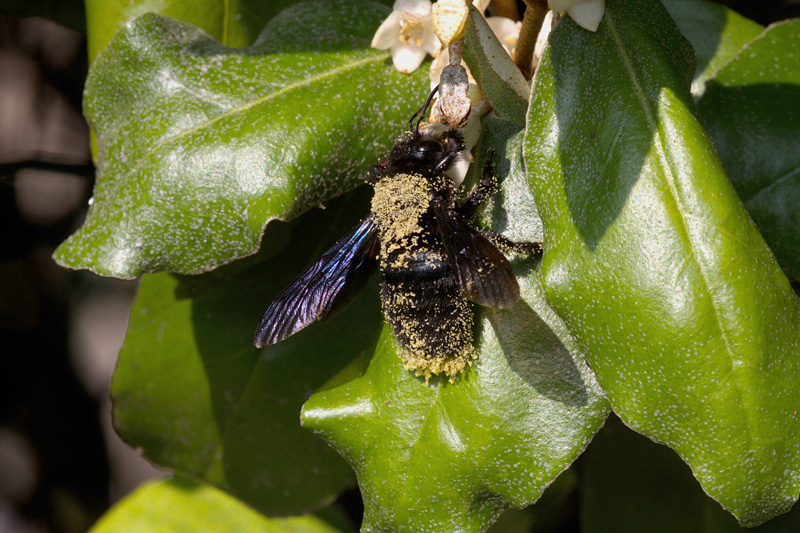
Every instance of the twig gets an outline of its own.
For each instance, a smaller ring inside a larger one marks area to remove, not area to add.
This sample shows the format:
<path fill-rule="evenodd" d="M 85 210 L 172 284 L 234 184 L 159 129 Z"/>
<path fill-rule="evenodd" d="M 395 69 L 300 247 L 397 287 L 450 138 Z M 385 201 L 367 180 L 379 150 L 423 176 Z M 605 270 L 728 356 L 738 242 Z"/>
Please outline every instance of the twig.
<path fill-rule="evenodd" d="M 527 80 L 530 80 L 533 74 L 531 67 L 532 58 L 538 36 L 548 9 L 547 0 L 525 0 L 526 8 L 523 18 L 519 36 L 513 58 L 514 62 L 523 74 Z"/>

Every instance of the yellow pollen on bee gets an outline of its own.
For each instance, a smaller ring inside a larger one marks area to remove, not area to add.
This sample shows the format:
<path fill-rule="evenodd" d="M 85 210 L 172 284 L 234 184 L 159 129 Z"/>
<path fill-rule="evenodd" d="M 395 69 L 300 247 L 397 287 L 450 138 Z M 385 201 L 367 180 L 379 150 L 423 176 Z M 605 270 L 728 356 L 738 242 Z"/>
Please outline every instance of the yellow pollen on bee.
<path fill-rule="evenodd" d="M 418 286 L 414 284 L 395 284 L 382 288 L 382 302 L 385 313 L 396 333 L 400 332 L 404 339 L 399 351 L 405 368 L 428 380 L 443 373 L 452 383 L 470 365 L 477 355 L 472 342 L 473 317 L 468 302 L 460 297 L 441 302 L 426 300 L 424 294 L 412 289 Z M 375 184 L 372 208 L 380 233 L 381 248 L 379 256 L 382 270 L 387 271 L 409 269 L 417 260 L 417 252 L 421 250 L 429 237 L 423 220 L 430 207 L 433 193 L 450 185 L 445 176 L 441 178 L 442 182 L 433 182 L 422 175 L 401 173 L 384 179 Z M 446 323 L 434 324 L 414 316 L 414 309 L 423 309 L 425 313 L 442 315 L 446 313 L 451 317 Z"/>

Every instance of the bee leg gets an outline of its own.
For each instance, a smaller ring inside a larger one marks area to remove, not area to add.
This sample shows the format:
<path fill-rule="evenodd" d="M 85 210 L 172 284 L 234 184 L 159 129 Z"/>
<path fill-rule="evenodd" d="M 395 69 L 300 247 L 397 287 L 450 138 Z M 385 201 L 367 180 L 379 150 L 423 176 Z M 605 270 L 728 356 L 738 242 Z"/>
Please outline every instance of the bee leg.
<path fill-rule="evenodd" d="M 484 230 L 479 233 L 486 238 L 497 248 L 503 252 L 515 252 L 530 255 L 537 255 L 542 253 L 543 247 L 541 242 L 515 242 L 500 234 Z"/>
<path fill-rule="evenodd" d="M 494 165 L 492 161 L 494 155 L 494 151 L 490 150 L 482 172 L 482 178 L 479 184 L 474 187 L 460 205 L 456 207 L 456 212 L 464 218 L 469 219 L 476 213 L 478 208 L 490 197 L 498 191 L 498 187 Z"/>
<path fill-rule="evenodd" d="M 440 161 L 434 168 L 434 172 L 440 172 L 444 169 L 450 166 L 454 160 L 458 157 L 458 152 L 453 152 Z"/>
<path fill-rule="evenodd" d="M 498 191 L 498 187 L 494 165 L 492 161 L 495 152 L 490 149 L 483 169 L 482 178 L 460 205 L 455 208 L 456 212 L 466 219 L 471 218 L 485 201 Z M 478 232 L 489 240 L 494 246 L 505 253 L 514 252 L 529 255 L 537 255 L 542 253 L 543 249 L 542 242 L 515 242 L 500 234 L 483 230 Z"/>

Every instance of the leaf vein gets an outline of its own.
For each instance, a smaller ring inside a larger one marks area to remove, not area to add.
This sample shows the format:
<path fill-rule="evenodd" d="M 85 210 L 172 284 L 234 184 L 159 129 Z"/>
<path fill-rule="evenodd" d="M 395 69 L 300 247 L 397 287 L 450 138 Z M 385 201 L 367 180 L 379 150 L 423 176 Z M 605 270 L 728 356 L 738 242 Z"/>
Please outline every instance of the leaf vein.
<path fill-rule="evenodd" d="M 799 175 L 800 175 L 800 166 L 791 169 L 779 177 L 774 181 L 759 191 L 745 202 L 745 205 L 750 209 L 753 203 L 757 203 L 761 198 L 769 194 L 774 189 L 791 179 Z"/>
<path fill-rule="evenodd" d="M 660 165 L 664 170 L 664 176 L 670 191 L 671 196 L 676 206 L 680 224 L 680 229 L 685 234 L 689 248 L 690 257 L 697 264 L 699 273 L 703 283 L 705 291 L 711 301 L 711 307 L 726 351 L 729 357 L 730 369 L 731 374 L 735 374 L 736 365 L 734 351 L 729 338 L 730 333 L 725 327 L 711 285 L 708 275 L 708 266 L 702 261 L 695 235 L 690 231 L 687 219 L 691 214 L 686 213 L 677 188 L 676 164 L 668 154 L 665 145 L 665 140 L 659 127 L 659 122 L 649 104 L 647 96 L 641 85 L 631 58 L 625 49 L 624 42 L 619 33 L 614 14 L 607 11 L 605 16 L 619 54 L 633 86 L 643 114 L 653 135 L 653 146 L 656 150 Z M 738 380 L 732 380 L 738 395 L 744 404 L 745 395 Z M 752 416 L 752 409 L 746 409 L 748 418 Z M 753 427 L 753 423 L 747 423 L 748 429 Z"/>
<path fill-rule="evenodd" d="M 240 106 L 235 106 L 216 116 L 168 137 L 164 137 L 143 154 L 130 169 L 130 174 L 136 174 L 155 153 L 167 146 L 196 132 L 209 127 L 213 124 L 240 112 L 250 109 L 291 91 L 309 86 L 315 82 L 352 70 L 359 68 L 364 65 L 385 60 L 388 54 L 380 54 L 363 58 L 319 74 L 288 84 L 273 92 L 255 99 Z"/>

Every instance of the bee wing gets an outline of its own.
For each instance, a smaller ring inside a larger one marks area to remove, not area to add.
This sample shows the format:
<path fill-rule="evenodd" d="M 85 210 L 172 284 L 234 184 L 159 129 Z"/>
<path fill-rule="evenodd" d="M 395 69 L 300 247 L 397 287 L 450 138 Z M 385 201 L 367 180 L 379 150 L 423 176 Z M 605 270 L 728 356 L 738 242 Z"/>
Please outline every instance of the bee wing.
<path fill-rule="evenodd" d="M 321 258 L 280 293 L 266 311 L 255 333 L 254 342 L 256 348 L 277 343 L 318 320 L 325 320 L 345 308 L 363 288 L 376 267 L 379 244 L 376 224 L 370 215 L 324 254 Z"/>
<path fill-rule="evenodd" d="M 514 305 L 520 297 L 520 289 L 509 262 L 503 254 L 483 235 L 469 225 L 463 218 L 441 206 L 434 208 L 438 229 L 450 262 L 456 274 L 460 288 L 466 298 L 482 306 L 506 308 Z"/>

